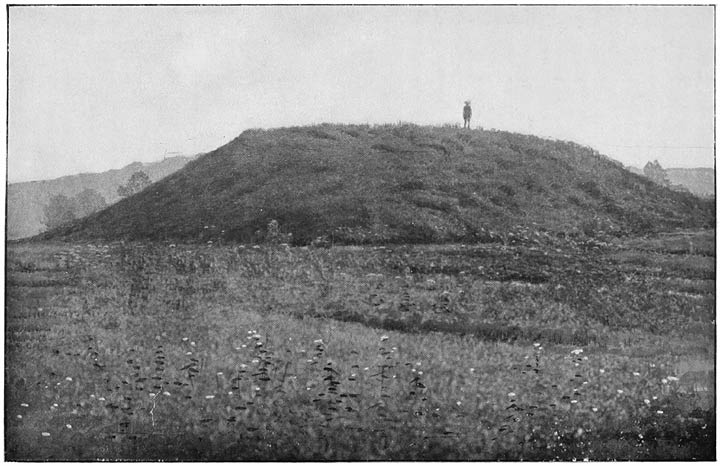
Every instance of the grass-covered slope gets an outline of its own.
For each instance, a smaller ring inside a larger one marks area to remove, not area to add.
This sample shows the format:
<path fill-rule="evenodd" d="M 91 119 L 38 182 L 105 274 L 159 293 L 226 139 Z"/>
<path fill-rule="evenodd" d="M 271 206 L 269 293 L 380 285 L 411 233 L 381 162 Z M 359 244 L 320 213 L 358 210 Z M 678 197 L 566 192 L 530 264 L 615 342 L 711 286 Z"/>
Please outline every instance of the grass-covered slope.
<path fill-rule="evenodd" d="M 304 244 L 324 234 L 337 243 L 483 241 L 491 239 L 489 231 L 505 233 L 519 224 L 556 233 L 619 233 L 714 225 L 713 203 L 657 186 L 586 146 L 505 132 L 408 125 L 367 126 L 322 125 L 318 126 L 246 131 L 228 144 L 196 160 L 142 192 L 70 226 L 43 235 L 44 239 L 142 239 L 192 241 L 262 241 L 272 218 L 278 221 L 282 233 L 293 233 L 293 244 Z"/>

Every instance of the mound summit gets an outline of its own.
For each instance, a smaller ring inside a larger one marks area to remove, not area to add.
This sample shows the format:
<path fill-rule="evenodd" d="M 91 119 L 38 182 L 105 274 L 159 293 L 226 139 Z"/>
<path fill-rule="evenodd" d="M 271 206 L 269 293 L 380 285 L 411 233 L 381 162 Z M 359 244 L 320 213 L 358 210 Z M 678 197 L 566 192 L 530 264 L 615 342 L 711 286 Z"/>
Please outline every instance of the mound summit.
<path fill-rule="evenodd" d="M 203 156 L 137 194 L 95 214 L 37 237 L 41 239 L 78 240 L 161 240 L 185 242 L 213 241 L 263 242 L 269 221 L 277 219 L 282 233 L 292 233 L 293 244 L 305 244 L 324 235 L 336 243 L 432 243 L 491 240 L 492 232 L 507 232 L 521 225 L 557 234 L 624 234 L 714 225 L 714 204 L 687 193 L 673 192 L 623 168 L 621 164 L 577 143 L 544 139 L 508 132 L 408 125 L 327 125 L 246 131 L 233 141 Z"/>

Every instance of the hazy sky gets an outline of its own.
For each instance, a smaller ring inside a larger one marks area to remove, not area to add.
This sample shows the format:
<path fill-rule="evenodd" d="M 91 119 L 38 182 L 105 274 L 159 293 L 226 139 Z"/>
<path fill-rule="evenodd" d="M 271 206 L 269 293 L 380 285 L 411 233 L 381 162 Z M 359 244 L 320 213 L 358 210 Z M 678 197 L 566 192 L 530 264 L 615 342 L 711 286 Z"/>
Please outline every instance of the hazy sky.
<path fill-rule="evenodd" d="M 155 161 L 168 152 L 196 153 L 213 150 L 252 126 L 266 128 L 324 122 L 375 123 L 404 121 L 422 124 L 461 123 L 463 100 L 473 100 L 473 125 L 572 140 L 591 146 L 625 164 L 641 166 L 655 158 L 664 166 L 713 166 L 714 11 L 712 7 L 671 6 L 543 7 L 490 6 L 340 7 L 103 7 L 11 7 L 9 11 L 9 130 L 8 175 L 11 183 L 121 167 L 133 161 Z"/>

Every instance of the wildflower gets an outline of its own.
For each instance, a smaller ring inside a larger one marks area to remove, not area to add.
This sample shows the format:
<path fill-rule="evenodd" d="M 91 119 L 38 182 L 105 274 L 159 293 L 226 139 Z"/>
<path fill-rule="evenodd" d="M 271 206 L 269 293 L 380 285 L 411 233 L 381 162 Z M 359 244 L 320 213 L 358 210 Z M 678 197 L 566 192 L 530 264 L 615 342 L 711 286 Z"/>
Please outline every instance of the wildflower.
<path fill-rule="evenodd" d="M 514 397 L 517 395 L 513 392 L 510 392 L 506 395 L 509 397 Z"/>
<path fill-rule="evenodd" d="M 369 370 L 369 367 L 365 367 L 364 370 L 367 371 Z"/>
<path fill-rule="evenodd" d="M 253 390 L 255 391 L 259 391 L 261 390 L 260 387 L 255 386 L 254 388 L 253 386 Z"/>
<path fill-rule="evenodd" d="M 583 349 L 579 348 L 571 351 L 571 354 L 579 355 L 579 354 L 583 353 Z"/>
<path fill-rule="evenodd" d="M 214 399 L 215 396 L 213 395 L 206 395 L 205 398 L 208 399 Z"/>
<path fill-rule="evenodd" d="M 638 372 L 633 372 L 633 375 L 635 376 L 639 376 L 642 375 Z"/>
<path fill-rule="evenodd" d="M 420 366 L 421 364 L 421 362 L 416 362 L 416 366 Z"/>
<path fill-rule="evenodd" d="M 309 359 L 305 361 L 308 363 L 312 363 L 313 361 L 313 359 Z"/>
<path fill-rule="evenodd" d="M 222 376 L 223 374 L 223 372 L 217 372 L 216 375 L 218 376 Z"/>
<path fill-rule="evenodd" d="M 260 362 L 259 359 L 253 359 L 251 362 L 254 364 L 258 364 Z"/>
<path fill-rule="evenodd" d="M 263 343 L 258 341 L 257 343 L 256 341 L 256 347 L 260 347 L 263 346 Z"/>
<path fill-rule="evenodd" d="M 665 413 L 661 410 L 657 410 L 657 414 L 662 414 Z"/>
<path fill-rule="evenodd" d="M 239 368 L 240 367 L 242 369 L 244 369 L 248 367 L 246 364 L 240 364 Z"/>
<path fill-rule="evenodd" d="M 228 395 L 233 395 L 233 393 L 234 392 L 230 391 L 229 390 Z"/>
<path fill-rule="evenodd" d="M 171 393 L 167 391 L 166 391 L 162 393 L 164 394 L 163 395 L 167 396 L 171 396 Z"/>
<path fill-rule="evenodd" d="M 657 400 L 657 396 L 653 396 L 652 398 L 653 400 Z"/>
<path fill-rule="evenodd" d="M 390 338 L 386 335 L 382 335 L 384 336 L 381 336 L 380 340 L 383 341 L 385 341 L 389 339 Z"/>
<path fill-rule="evenodd" d="M 419 375 L 423 375 L 423 371 L 418 371 L 417 374 Z"/>
<path fill-rule="evenodd" d="M 189 351 L 185 353 L 187 356 L 188 354 L 188 356 L 193 354 L 193 353 Z"/>
<path fill-rule="evenodd" d="M 603 373 L 604 375 L 605 371 L 604 369 L 600 369 L 599 371 L 602 375 Z"/>
<path fill-rule="evenodd" d="M 50 437 L 50 433 L 46 432 L 42 432 L 41 435 L 44 437 Z"/>
<path fill-rule="evenodd" d="M 189 338 L 187 337 L 183 337 L 182 340 L 183 342 L 188 341 Z"/>
<path fill-rule="evenodd" d="M 665 378 L 664 378 L 660 381 L 664 384 L 667 384 L 668 382 L 669 381 Z"/>
<path fill-rule="evenodd" d="M 192 346 L 196 346 L 196 344 L 194 341 L 189 344 Z"/>
<path fill-rule="evenodd" d="M 598 408 L 594 407 L 592 409 L 593 412 L 597 412 L 598 410 Z"/>
<path fill-rule="evenodd" d="M 416 372 L 416 369 L 412 368 L 414 369 L 411 369 L 411 372 Z"/>
<path fill-rule="evenodd" d="M 71 429 L 72 429 L 72 425 L 68 424 L 66 424 L 66 428 Z"/>
<path fill-rule="evenodd" d="M 668 376 L 667 379 L 669 381 L 678 381 L 679 379 L 677 377 L 673 376 Z"/>
<path fill-rule="evenodd" d="M 105 401 L 107 400 L 103 397 L 99 397 L 98 400 L 101 401 Z"/>
<path fill-rule="evenodd" d="M 21 403 L 20 406 L 23 407 L 28 407 L 30 406 L 26 403 Z"/>
<path fill-rule="evenodd" d="M 155 393 L 151 393 L 150 392 L 149 397 L 152 398 L 156 397 L 156 394 Z"/>
<path fill-rule="evenodd" d="M 66 377 L 66 379 L 64 380 L 72 382 L 73 379 L 70 377 Z"/>
<path fill-rule="evenodd" d="M 22 419 L 22 415 L 17 415 L 18 420 L 19 419 Z"/>
<path fill-rule="evenodd" d="M 315 339 L 313 343 L 318 344 L 324 344 L 323 340 L 321 339 L 317 339 L 316 341 Z"/>
<path fill-rule="evenodd" d="M 475 372 L 475 368 L 470 368 L 470 372 Z"/>
<path fill-rule="evenodd" d="M 535 347 L 539 347 L 542 345 L 539 343 L 533 343 L 533 346 Z"/>
<path fill-rule="evenodd" d="M 57 403 L 53 403 L 53 405 L 52 406 L 56 408 L 58 407 L 58 404 Z"/>
<path fill-rule="evenodd" d="M 261 335 L 257 334 L 255 334 L 251 337 L 255 339 L 260 339 L 262 338 Z"/>
<path fill-rule="evenodd" d="M 459 407 L 462 403 L 461 401 L 457 401 L 456 403 Z"/>
<path fill-rule="evenodd" d="M 619 389 L 617 391 L 618 394 L 622 394 L 623 392 L 623 390 Z"/>
<path fill-rule="evenodd" d="M 397 347 L 392 347 L 392 350 L 395 351 L 397 350 Z"/>
<path fill-rule="evenodd" d="M 576 400 L 571 400 L 571 404 L 575 404 L 579 402 Z"/>
<path fill-rule="evenodd" d="M 246 348 L 247 346 L 248 345 L 244 344 L 240 346 L 243 348 Z"/>

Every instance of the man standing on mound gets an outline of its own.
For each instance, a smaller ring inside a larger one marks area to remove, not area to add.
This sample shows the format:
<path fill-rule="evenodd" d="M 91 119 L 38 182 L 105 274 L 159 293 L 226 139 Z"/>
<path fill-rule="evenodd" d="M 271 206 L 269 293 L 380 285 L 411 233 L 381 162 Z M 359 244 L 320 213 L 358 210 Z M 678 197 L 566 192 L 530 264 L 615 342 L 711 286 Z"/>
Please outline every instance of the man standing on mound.
<path fill-rule="evenodd" d="M 464 127 L 470 129 L 470 122 L 472 114 L 471 106 L 470 105 L 471 101 L 465 101 L 465 105 L 463 109 Z"/>

